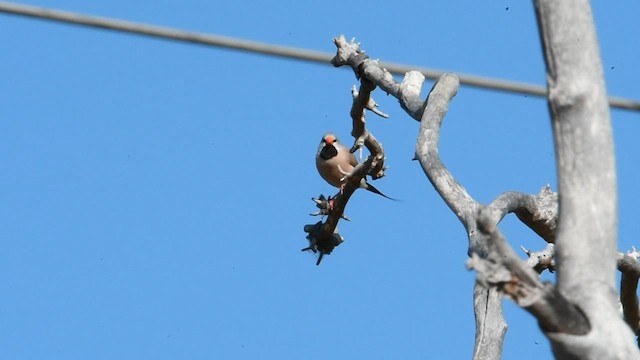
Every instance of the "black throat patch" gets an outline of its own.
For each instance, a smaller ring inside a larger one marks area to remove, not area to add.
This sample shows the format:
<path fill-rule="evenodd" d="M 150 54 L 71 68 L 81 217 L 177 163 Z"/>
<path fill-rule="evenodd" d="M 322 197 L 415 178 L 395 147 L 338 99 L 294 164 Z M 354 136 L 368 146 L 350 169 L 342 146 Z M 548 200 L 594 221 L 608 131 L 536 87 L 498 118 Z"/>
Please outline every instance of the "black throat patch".
<path fill-rule="evenodd" d="M 325 160 L 331 159 L 332 158 L 336 156 L 338 152 L 334 145 L 326 144 L 322 149 L 320 152 L 320 157 Z"/>

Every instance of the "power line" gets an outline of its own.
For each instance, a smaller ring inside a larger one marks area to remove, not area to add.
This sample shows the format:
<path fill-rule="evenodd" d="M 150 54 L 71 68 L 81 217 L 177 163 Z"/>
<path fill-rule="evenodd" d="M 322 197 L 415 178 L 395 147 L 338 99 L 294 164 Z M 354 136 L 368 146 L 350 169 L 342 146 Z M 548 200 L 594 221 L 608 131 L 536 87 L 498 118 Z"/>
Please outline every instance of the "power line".
<path fill-rule="evenodd" d="M 238 50 L 275 56 L 328 64 L 334 55 L 317 51 L 276 45 L 221 36 L 192 32 L 171 28 L 137 23 L 108 18 L 91 16 L 77 13 L 5 2 L 0 1 L 0 12 L 79 25 L 106 29 L 177 41 Z M 545 97 L 547 93 L 546 87 L 517 82 L 456 73 L 462 84 L 482 88 Z M 379 64 L 393 74 L 403 75 L 409 71 L 415 70 L 423 73 L 426 78 L 435 80 L 446 71 L 383 62 Z M 610 106 L 623 109 L 640 111 L 640 102 L 618 97 L 609 97 Z"/>

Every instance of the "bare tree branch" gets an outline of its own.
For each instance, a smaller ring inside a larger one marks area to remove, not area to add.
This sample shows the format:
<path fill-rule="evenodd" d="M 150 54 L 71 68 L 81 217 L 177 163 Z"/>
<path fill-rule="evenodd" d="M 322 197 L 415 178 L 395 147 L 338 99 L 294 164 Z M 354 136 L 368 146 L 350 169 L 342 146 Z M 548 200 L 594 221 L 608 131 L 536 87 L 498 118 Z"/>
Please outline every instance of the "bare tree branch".
<path fill-rule="evenodd" d="M 473 290 L 475 323 L 476 327 L 475 340 L 475 344 L 473 354 L 473 359 L 478 360 L 500 359 L 502 355 L 503 342 L 507 331 L 507 325 L 504 319 L 503 314 L 502 293 L 494 288 L 487 288 L 476 282 Z"/>
<path fill-rule="evenodd" d="M 569 0 L 561 3 L 548 0 L 536 1 L 547 61 L 549 89 L 549 103 L 552 116 L 558 159 L 561 222 L 567 219 L 558 229 L 563 241 L 574 239 L 582 243 L 587 239 L 594 239 L 591 247 L 582 247 L 589 251 L 578 254 L 573 247 L 559 246 L 557 254 L 565 263 L 560 279 L 568 278 L 567 282 L 574 283 L 591 276 L 611 284 L 614 262 L 616 234 L 616 205 L 615 162 L 612 137 L 599 53 L 588 0 Z M 597 269 L 593 266 L 595 258 L 600 259 L 606 258 L 605 268 Z M 590 264 L 593 270 L 585 274 L 583 265 Z"/>
<path fill-rule="evenodd" d="M 541 327 L 549 334 L 585 335 L 592 329 L 590 321 L 581 308 L 568 299 L 563 291 L 541 283 L 531 266 L 540 271 L 553 265 L 551 256 L 556 235 L 558 212 L 558 197 L 546 186 L 537 196 L 513 192 L 503 194 L 484 210 L 482 219 L 478 219 L 479 205 L 455 179 L 440 160 L 438 150 L 439 130 L 450 101 L 457 91 L 458 79 L 454 74 L 445 74 L 434 85 L 426 102 L 420 99 L 420 92 L 425 79 L 420 73 L 408 72 L 401 84 L 397 83 L 390 74 L 375 61 L 369 60 L 357 43 L 345 41 L 344 37 L 333 39 L 339 50 L 332 62 L 335 66 L 349 65 L 358 78 L 369 81 L 400 100 L 401 105 L 411 117 L 421 122 L 416 155 L 433 186 L 466 228 L 469 239 L 469 252 L 472 257 L 471 263 L 479 270 L 479 284 L 494 285 L 512 297 L 539 320 Z M 477 324 L 475 359 L 500 358 L 506 325 L 502 317 L 499 296 L 492 288 L 477 286 L 474 292 L 474 306 Z M 527 262 L 520 260 L 506 243 L 495 226 L 509 212 L 513 212 L 524 223 L 550 244 L 545 250 L 539 253 L 527 252 L 530 258 Z M 364 124 L 360 127 L 353 113 L 355 142 L 354 149 L 363 144 Z M 481 223 L 484 228 L 484 233 L 477 229 Z"/>
<path fill-rule="evenodd" d="M 432 182 L 435 188 L 446 197 L 445 201 L 454 210 L 465 226 L 469 225 L 467 232 L 470 240 L 470 252 L 477 252 L 486 254 L 483 236 L 476 231 L 475 213 L 477 204 L 447 170 L 439 159 L 437 147 L 440 126 L 449 102 L 458 89 L 458 78 L 452 74 L 445 74 L 439 79 L 429 95 L 428 102 L 419 98 L 425 76 L 417 72 L 408 72 L 401 84 L 396 82 L 389 72 L 379 66 L 378 62 L 369 60 L 356 42 L 346 42 L 344 35 L 333 39 L 338 49 L 337 54 L 331 62 L 336 66 L 349 65 L 358 78 L 365 78 L 396 98 L 411 117 L 420 121 L 427 112 L 429 116 L 422 121 L 420 135 L 424 141 L 417 146 L 416 156 L 419 160 L 422 155 L 421 163 L 431 161 L 435 166 L 427 165 L 426 173 L 438 182 Z M 497 359 L 501 357 L 506 325 L 503 318 L 501 297 L 497 290 L 479 287 L 474 289 L 474 307 L 476 318 L 476 340 L 473 359 Z M 456 197 L 451 195 L 446 191 L 457 191 Z M 429 129 L 435 133 L 424 133 Z M 449 186 L 446 190 L 441 187 Z"/>
<path fill-rule="evenodd" d="M 547 332 L 556 357 L 562 359 L 640 359 L 640 354 L 627 325 L 618 317 L 615 293 L 615 263 L 617 234 L 617 199 L 615 163 L 612 134 L 599 50 L 589 0 L 534 0 L 546 63 L 549 105 L 553 126 L 558 172 L 559 213 L 556 237 L 557 289 L 570 303 L 583 311 L 591 326 L 591 331 L 584 336 L 566 336 L 562 334 Z"/>
<path fill-rule="evenodd" d="M 557 193 L 551 191 L 548 185 L 541 189 L 538 195 L 533 195 L 516 192 L 508 192 L 504 193 L 494 200 L 489 206 L 489 210 L 497 223 L 508 213 L 515 213 L 518 218 L 547 242 L 552 244 L 555 240 L 555 236 L 557 215 Z"/>
<path fill-rule="evenodd" d="M 361 81 L 359 90 L 353 92 L 353 104 L 350 112 L 353 127 L 351 133 L 355 140 L 354 144 L 350 151 L 353 152 L 365 145 L 370 152 L 370 156 L 363 162 L 357 165 L 347 177 L 344 187 L 332 198 L 326 199 L 321 195 L 319 199 L 313 199 L 321 210 L 318 214 L 327 216 L 325 223 L 319 222 L 312 225 L 307 225 L 303 228 L 308 234 L 309 246 L 301 250 L 306 251 L 320 252 L 316 265 L 319 265 L 324 255 L 331 253 L 335 247 L 343 243 L 343 237 L 336 231 L 339 220 L 346 217 L 344 213 L 347 203 L 352 195 L 360 186 L 361 181 L 366 175 L 370 175 L 374 180 L 385 176 L 384 153 L 382 145 L 365 127 L 365 109 L 375 103 L 371 98 L 371 92 L 375 89 L 376 85 L 368 79 L 356 74 Z M 338 53 L 334 59 L 336 63 L 340 62 L 349 63 L 357 63 L 365 55 L 357 51 L 342 51 L 338 46 Z"/>
<path fill-rule="evenodd" d="M 617 268 L 621 273 L 620 296 L 620 303 L 622 306 L 624 320 L 631 329 L 636 335 L 640 335 L 640 313 L 639 302 L 637 292 L 640 275 L 640 264 L 638 260 L 640 257 L 640 253 L 634 247 L 633 250 L 626 253 L 618 252 L 617 257 Z M 555 245 L 550 242 L 544 250 L 537 252 L 533 252 L 522 247 L 528 257 L 525 263 L 539 273 L 546 269 L 553 271 L 555 270 L 555 263 L 554 259 Z"/>
<path fill-rule="evenodd" d="M 424 75 L 416 71 L 411 71 L 405 74 L 405 79 L 402 84 L 397 83 L 391 73 L 385 69 L 381 67 L 379 61 L 369 59 L 367 55 L 360 49 L 360 44 L 354 41 L 348 42 L 342 34 L 332 40 L 338 49 L 337 54 L 330 63 L 337 67 L 346 65 L 351 67 L 357 78 L 365 77 L 374 83 L 388 94 L 393 96 L 399 100 L 403 109 L 415 120 L 420 121 L 425 104 L 419 97 L 421 88 L 425 78 Z"/>
<path fill-rule="evenodd" d="M 370 96 L 369 100 L 365 107 L 366 109 L 371 111 L 375 114 L 381 117 L 385 118 L 389 118 L 389 115 L 383 112 L 379 109 L 379 106 L 375 100 Z M 355 85 L 351 88 L 352 95 L 354 99 L 358 97 L 359 93 Z"/>
<path fill-rule="evenodd" d="M 640 277 L 640 264 L 638 260 L 640 257 L 640 253 L 634 248 L 626 254 L 618 251 L 617 258 L 617 268 L 621 273 L 620 296 L 620 302 L 622 306 L 624 320 L 631 329 L 636 335 L 640 335 L 640 311 L 637 290 Z M 537 252 L 533 252 L 523 248 L 528 257 L 525 263 L 539 273 L 546 269 L 553 271 L 555 270 L 555 263 L 554 259 L 555 245 L 550 242 L 544 250 Z"/>
<path fill-rule="evenodd" d="M 621 273 L 620 295 L 620 299 L 623 309 L 623 317 L 626 323 L 636 335 L 640 335 L 640 312 L 637 292 L 638 284 L 640 277 L 640 264 L 638 261 L 640 254 L 635 248 L 628 254 L 618 253 L 617 262 L 618 269 Z"/>
<path fill-rule="evenodd" d="M 427 106 L 422 115 L 420 129 L 416 147 L 416 157 L 419 161 L 426 175 L 445 202 L 457 216 L 470 234 L 475 231 L 475 221 L 478 205 L 476 201 L 469 195 L 464 187 L 456 181 L 452 174 L 448 171 L 440 159 L 438 150 L 440 129 L 450 101 L 457 92 L 458 86 L 457 77 L 453 74 L 444 74 L 435 84 L 427 99 Z M 481 253 L 486 252 L 482 249 Z"/>
<path fill-rule="evenodd" d="M 545 285 L 539 280 L 538 275 L 534 270 L 518 257 L 514 250 L 508 245 L 503 235 L 496 226 L 495 211 L 488 207 L 480 209 L 478 217 L 478 227 L 480 231 L 490 237 L 489 246 L 489 257 L 485 260 L 474 254 L 467 264 L 478 271 L 478 282 L 487 287 L 495 286 L 502 291 L 522 307 L 534 315 L 538 320 L 541 326 L 545 331 L 575 334 L 586 334 L 590 329 L 588 321 L 579 309 L 564 299 L 563 295 L 558 292 L 550 285 Z"/>
<path fill-rule="evenodd" d="M 436 190 L 465 227 L 469 240 L 469 253 L 483 257 L 488 255 L 486 237 L 478 233 L 475 220 L 477 211 L 479 205 L 455 179 L 440 160 L 438 148 L 439 140 L 439 131 L 448 109 L 448 104 L 458 91 L 458 78 L 453 74 L 444 74 L 434 85 L 429 94 L 423 110 L 417 110 L 417 100 L 423 80 L 417 73 L 410 72 L 406 76 L 398 91 L 403 106 L 408 112 L 414 109 L 414 114 L 421 113 L 421 121 L 418 139 L 416 147 L 416 157 L 419 161 L 426 175 Z M 476 339 L 474 351 L 474 359 L 495 359 L 501 357 L 503 340 L 507 328 L 502 313 L 502 305 L 500 297 L 495 289 L 475 287 L 474 292 L 474 308 L 476 319 Z"/>
<path fill-rule="evenodd" d="M 553 243 L 549 243 L 545 249 L 536 253 L 526 249 L 522 245 L 521 247 L 528 257 L 526 261 L 527 265 L 532 268 L 538 273 L 540 273 L 547 269 L 551 272 L 555 272 L 554 248 L 555 248 Z"/>

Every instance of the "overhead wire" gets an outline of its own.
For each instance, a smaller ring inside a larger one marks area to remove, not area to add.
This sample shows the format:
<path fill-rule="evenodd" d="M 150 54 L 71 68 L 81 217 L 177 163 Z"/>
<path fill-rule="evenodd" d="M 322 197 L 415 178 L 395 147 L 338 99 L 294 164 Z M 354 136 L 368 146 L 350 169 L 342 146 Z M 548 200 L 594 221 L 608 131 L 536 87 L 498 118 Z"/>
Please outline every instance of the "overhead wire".
<path fill-rule="evenodd" d="M 307 61 L 325 64 L 330 64 L 333 54 L 299 48 L 283 46 L 216 35 L 193 32 L 177 29 L 96 16 L 0 1 L 0 12 L 10 14 L 110 30 L 208 46 L 225 48 L 261 54 Z M 546 87 L 524 83 L 466 74 L 456 73 L 461 84 L 481 88 L 542 97 L 546 97 L 547 93 Z M 386 69 L 393 74 L 402 75 L 409 71 L 419 71 L 428 79 L 435 80 L 447 71 L 394 63 L 380 62 L 380 66 Z M 640 111 L 640 102 L 619 97 L 609 97 L 609 102 L 611 107 L 629 110 Z"/>

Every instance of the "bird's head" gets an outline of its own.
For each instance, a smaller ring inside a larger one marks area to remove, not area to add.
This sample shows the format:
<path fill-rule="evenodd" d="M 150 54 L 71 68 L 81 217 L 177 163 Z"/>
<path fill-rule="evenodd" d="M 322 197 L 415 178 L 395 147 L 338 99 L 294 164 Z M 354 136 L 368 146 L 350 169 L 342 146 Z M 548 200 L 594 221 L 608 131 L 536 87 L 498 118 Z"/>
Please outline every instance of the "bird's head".
<path fill-rule="evenodd" d="M 318 149 L 318 155 L 322 157 L 322 158 L 326 160 L 333 157 L 337 155 L 337 150 L 336 146 L 339 142 L 337 136 L 332 133 L 328 133 L 323 136 Z"/>
<path fill-rule="evenodd" d="M 321 142 L 327 144 L 331 145 L 332 144 L 335 142 L 338 142 L 338 139 L 336 135 L 332 133 L 328 133 L 324 135 Z"/>

